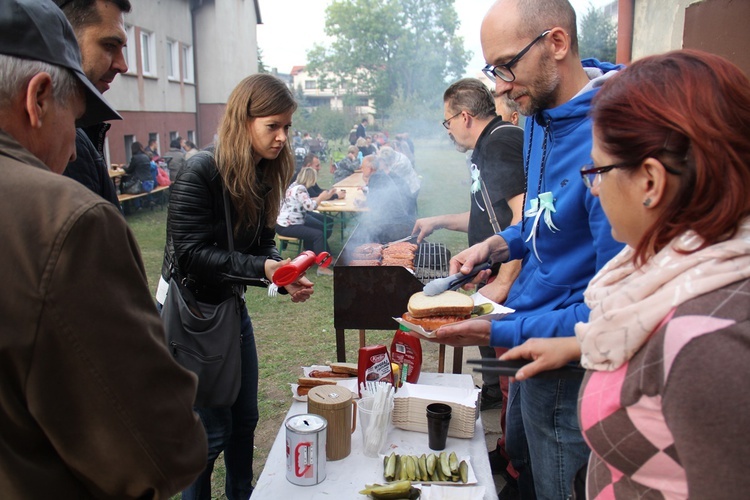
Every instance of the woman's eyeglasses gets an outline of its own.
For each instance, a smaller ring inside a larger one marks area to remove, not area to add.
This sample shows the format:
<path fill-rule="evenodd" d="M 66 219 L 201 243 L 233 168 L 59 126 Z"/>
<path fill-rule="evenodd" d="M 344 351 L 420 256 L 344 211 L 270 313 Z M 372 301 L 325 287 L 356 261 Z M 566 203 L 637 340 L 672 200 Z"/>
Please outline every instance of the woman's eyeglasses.
<path fill-rule="evenodd" d="M 583 166 L 580 171 L 582 179 L 587 188 L 591 189 L 599 183 L 601 178 L 601 174 L 617 168 L 620 168 L 631 165 L 626 163 L 621 163 L 609 165 L 608 166 L 596 167 L 592 162 Z"/>

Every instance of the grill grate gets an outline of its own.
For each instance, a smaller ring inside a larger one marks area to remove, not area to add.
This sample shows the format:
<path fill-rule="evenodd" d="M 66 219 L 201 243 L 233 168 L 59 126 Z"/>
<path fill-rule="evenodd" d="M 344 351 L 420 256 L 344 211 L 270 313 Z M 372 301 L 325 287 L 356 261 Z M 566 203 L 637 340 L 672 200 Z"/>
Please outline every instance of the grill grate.
<path fill-rule="evenodd" d="M 450 254 L 444 244 L 424 242 L 420 244 L 414 260 L 415 272 L 415 276 L 424 284 L 435 279 L 448 276 L 449 266 Z"/>

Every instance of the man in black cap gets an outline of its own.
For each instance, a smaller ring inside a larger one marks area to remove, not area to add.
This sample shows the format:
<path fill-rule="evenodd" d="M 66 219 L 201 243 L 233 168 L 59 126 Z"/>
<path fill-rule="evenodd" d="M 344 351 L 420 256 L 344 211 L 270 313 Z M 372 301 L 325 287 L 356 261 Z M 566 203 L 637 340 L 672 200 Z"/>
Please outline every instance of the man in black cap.
<path fill-rule="evenodd" d="M 117 208 L 81 185 L 59 174 L 75 156 L 75 128 L 119 117 L 84 74 L 75 34 L 61 11 L 50 0 L 1 0 L 0 5 L 0 207 L 0 272 L 4 287 L 0 300 L 0 481 L 2 498 L 166 498 L 189 484 L 205 468 L 206 439 L 201 422 L 193 411 L 196 377 L 176 364 L 166 347 L 162 324 L 150 295 L 144 268 L 135 239 Z"/>
<path fill-rule="evenodd" d="M 123 49 L 127 41 L 123 15 L 131 10 L 130 0 L 53 0 L 63 11 L 74 29 L 82 53 L 82 65 L 85 75 L 101 93 L 106 92 L 117 74 L 126 72 L 128 67 L 123 54 Z M 116 190 L 110 176 L 104 156 L 104 142 L 110 124 L 101 122 L 76 130 L 76 146 L 77 158 L 69 164 L 63 174 L 76 180 L 119 207 Z"/>

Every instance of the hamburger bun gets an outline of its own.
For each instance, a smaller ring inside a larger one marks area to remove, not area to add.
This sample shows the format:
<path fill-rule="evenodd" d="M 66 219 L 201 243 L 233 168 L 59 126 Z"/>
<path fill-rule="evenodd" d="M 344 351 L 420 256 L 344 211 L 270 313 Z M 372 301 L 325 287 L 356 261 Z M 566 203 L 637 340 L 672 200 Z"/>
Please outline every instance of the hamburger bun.
<path fill-rule="evenodd" d="M 329 365 L 333 373 L 342 374 L 352 376 L 358 376 L 358 363 L 348 363 L 338 362 L 336 363 L 330 363 Z"/>
<path fill-rule="evenodd" d="M 421 292 L 416 293 L 412 295 L 408 303 L 407 309 L 411 316 L 417 319 L 428 318 L 438 316 L 459 316 L 464 319 L 470 315 L 474 306 L 473 300 L 467 295 L 454 291 L 447 291 L 434 296 L 428 296 Z"/>

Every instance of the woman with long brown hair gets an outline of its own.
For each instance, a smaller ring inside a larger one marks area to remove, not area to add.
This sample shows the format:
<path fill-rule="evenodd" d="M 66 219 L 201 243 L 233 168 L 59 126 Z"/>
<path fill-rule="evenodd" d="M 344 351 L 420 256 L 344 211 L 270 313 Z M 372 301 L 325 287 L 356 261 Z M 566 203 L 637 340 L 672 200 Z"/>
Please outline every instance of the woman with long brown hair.
<path fill-rule="evenodd" d="M 588 322 L 576 324 L 575 337 L 530 340 L 503 355 L 501 359 L 525 358 L 534 360 L 515 375 L 519 380 L 579 359 L 587 371 L 579 396 L 579 427 L 592 450 L 585 487 L 587 498 L 695 498 L 732 499 L 745 497 L 750 489 L 750 476 L 743 465 L 750 462 L 750 441 L 746 436 L 750 399 L 746 384 L 750 377 L 750 124 L 750 81 L 736 66 L 719 56 L 688 50 L 643 58 L 606 82 L 593 101 L 593 163 L 582 168 L 581 176 L 593 195 L 599 197 L 615 238 L 627 246 L 601 269 L 585 291 L 585 300 L 591 311 Z"/>
<path fill-rule="evenodd" d="M 285 187 L 289 184 L 294 170 L 293 156 L 287 139 L 296 105 L 293 95 L 281 80 L 266 74 L 257 74 L 243 79 L 232 92 L 219 128 L 215 151 L 200 152 L 189 159 L 171 187 L 165 254 L 157 300 L 163 304 L 169 279 L 174 275 L 188 287 L 200 304 L 216 305 L 231 297 L 233 285 L 268 287 L 275 270 L 283 263 L 274 241 L 274 229 Z M 241 322 L 242 380 L 239 396 L 231 408 L 196 408 L 206 429 L 209 447 L 206 469 L 183 495 L 183 499 L 211 499 L 210 481 L 215 459 L 223 450 L 226 469 L 226 494 L 229 499 L 247 499 L 252 492 L 254 431 L 258 420 L 257 390 L 258 384 L 258 362 L 252 325 L 246 308 L 242 308 Z M 294 302 L 304 301 L 312 295 L 312 283 L 304 277 L 279 292 L 288 293 Z M 229 251 L 224 208 L 224 190 L 228 193 L 235 251 Z"/>

